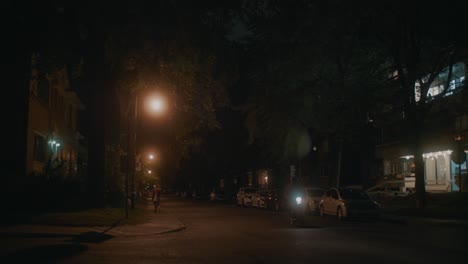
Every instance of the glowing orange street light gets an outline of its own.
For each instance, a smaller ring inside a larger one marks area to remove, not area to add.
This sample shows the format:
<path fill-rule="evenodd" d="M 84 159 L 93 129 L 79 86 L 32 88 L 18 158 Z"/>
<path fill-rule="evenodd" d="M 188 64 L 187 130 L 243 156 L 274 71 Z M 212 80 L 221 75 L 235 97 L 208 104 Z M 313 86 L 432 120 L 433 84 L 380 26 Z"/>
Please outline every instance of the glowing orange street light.
<path fill-rule="evenodd" d="M 152 154 L 150 154 L 149 157 L 149 159 L 153 160 L 154 159 L 154 155 Z"/>
<path fill-rule="evenodd" d="M 159 114 L 163 113 L 166 109 L 166 103 L 164 99 L 164 98 L 159 95 L 152 95 L 154 96 L 150 96 L 147 98 L 147 102 L 148 110 L 153 113 L 157 113 Z"/>

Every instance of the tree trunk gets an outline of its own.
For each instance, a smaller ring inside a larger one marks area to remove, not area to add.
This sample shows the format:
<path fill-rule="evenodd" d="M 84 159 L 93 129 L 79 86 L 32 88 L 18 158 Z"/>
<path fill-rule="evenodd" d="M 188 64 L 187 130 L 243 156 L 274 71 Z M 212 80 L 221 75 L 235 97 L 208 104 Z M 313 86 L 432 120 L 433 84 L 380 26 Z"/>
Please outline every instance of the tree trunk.
<path fill-rule="evenodd" d="M 337 166 L 336 183 L 336 187 L 338 187 L 340 186 L 341 168 L 342 157 L 343 147 L 343 143 L 341 140 L 338 144 L 338 149 Z"/>
<path fill-rule="evenodd" d="M 416 180 L 415 184 L 416 194 L 416 207 L 419 208 L 424 208 L 426 204 L 425 195 L 425 166 L 421 144 L 417 144 L 416 143 L 414 152 L 415 170 L 415 176 Z"/>
<path fill-rule="evenodd" d="M 88 149 L 89 147 L 89 162 L 87 184 L 87 188 L 89 191 L 88 195 L 89 199 L 89 206 L 99 208 L 104 207 L 105 203 L 104 189 L 105 161 L 104 129 L 103 112 L 101 108 L 103 100 L 103 93 L 100 89 L 96 89 L 92 95 L 91 104 L 89 107 L 90 120 L 89 121 L 90 128 Z"/>
<path fill-rule="evenodd" d="M 416 208 L 424 208 L 426 204 L 425 195 L 425 165 L 423 155 L 423 145 L 424 117 L 424 113 L 425 109 L 422 107 L 413 106 L 411 110 L 410 118 L 409 120 L 411 124 L 410 126 L 411 130 L 410 144 L 412 147 L 412 152 L 414 156 L 415 166 L 415 181 L 416 203 Z"/>

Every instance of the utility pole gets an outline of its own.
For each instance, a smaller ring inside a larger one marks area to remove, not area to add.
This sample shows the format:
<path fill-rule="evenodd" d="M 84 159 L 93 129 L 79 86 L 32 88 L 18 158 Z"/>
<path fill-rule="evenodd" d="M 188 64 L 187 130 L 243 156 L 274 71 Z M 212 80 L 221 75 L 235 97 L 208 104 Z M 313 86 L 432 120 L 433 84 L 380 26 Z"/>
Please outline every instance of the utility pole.
<path fill-rule="evenodd" d="M 459 186 L 459 192 L 462 192 L 463 184 L 462 179 L 462 175 L 461 171 L 462 171 L 461 167 L 462 163 L 466 160 L 464 151 L 462 149 L 462 144 L 461 144 L 464 139 L 464 136 L 460 134 L 459 134 L 455 136 L 455 141 L 457 141 L 458 147 L 457 153 L 458 159 L 458 168 Z"/>

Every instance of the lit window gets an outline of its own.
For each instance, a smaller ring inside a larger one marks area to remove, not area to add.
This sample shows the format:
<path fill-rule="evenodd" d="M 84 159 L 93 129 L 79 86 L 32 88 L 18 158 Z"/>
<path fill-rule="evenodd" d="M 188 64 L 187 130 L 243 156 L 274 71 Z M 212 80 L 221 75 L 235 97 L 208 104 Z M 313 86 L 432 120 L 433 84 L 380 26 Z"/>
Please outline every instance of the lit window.
<path fill-rule="evenodd" d="M 447 92 L 442 96 L 449 96 L 453 94 L 457 89 L 463 87 L 465 78 L 464 73 L 465 75 L 465 65 L 462 63 L 457 63 L 453 65 L 452 70 L 451 81 L 449 82 Z M 444 85 L 447 81 L 449 70 L 449 66 L 441 72 L 440 73 L 435 80 L 431 85 L 427 92 L 427 97 L 426 101 L 429 101 L 435 98 L 431 98 L 441 94 L 446 90 Z M 421 95 L 421 85 L 420 81 L 416 81 L 414 86 L 415 100 L 417 102 L 419 102 Z M 426 83 L 430 75 L 428 75 L 421 79 L 423 83 Z"/>

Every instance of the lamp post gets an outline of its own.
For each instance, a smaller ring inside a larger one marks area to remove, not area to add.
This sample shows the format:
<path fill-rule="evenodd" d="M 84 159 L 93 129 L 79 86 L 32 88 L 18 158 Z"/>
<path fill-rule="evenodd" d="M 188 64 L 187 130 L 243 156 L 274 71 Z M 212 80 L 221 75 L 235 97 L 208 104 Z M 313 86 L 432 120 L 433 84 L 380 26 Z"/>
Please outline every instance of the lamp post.
<path fill-rule="evenodd" d="M 128 218 L 128 204 L 129 196 L 128 198 L 129 187 L 130 169 L 132 169 L 131 185 L 130 189 L 131 193 L 130 202 L 132 210 L 134 208 L 135 198 L 135 177 L 136 173 L 137 141 L 137 129 L 138 107 L 138 92 L 132 92 L 130 96 L 131 96 L 132 103 L 129 104 L 127 114 L 128 112 L 127 123 L 127 168 L 125 180 L 126 206 L 125 208 L 126 218 Z M 165 100 L 159 95 L 153 95 L 147 98 L 148 102 L 148 109 L 153 113 L 159 114 L 165 111 Z M 132 140 L 133 148 L 132 155 L 130 155 L 130 146 Z M 133 114 L 129 111 L 133 102 L 134 108 Z M 131 125 L 133 118 L 133 130 L 131 134 Z M 154 159 L 153 155 L 149 159 Z"/>
<path fill-rule="evenodd" d="M 135 197 L 135 179 L 136 169 L 137 169 L 136 165 L 137 159 L 136 161 L 137 153 L 137 143 L 136 138 L 137 134 L 136 129 L 137 131 L 137 125 L 138 105 L 138 98 L 137 93 L 134 93 L 134 114 L 133 135 L 133 142 L 134 148 L 133 155 L 132 159 L 134 163 L 132 164 L 136 167 L 133 168 L 132 178 L 131 197 L 131 208 L 134 209 Z"/>

